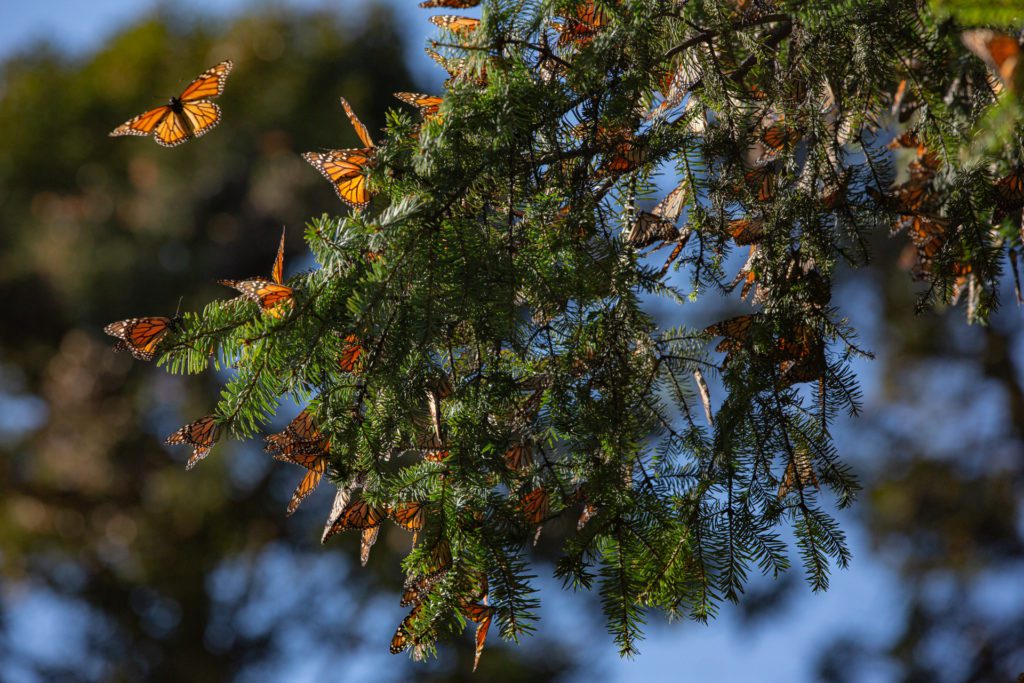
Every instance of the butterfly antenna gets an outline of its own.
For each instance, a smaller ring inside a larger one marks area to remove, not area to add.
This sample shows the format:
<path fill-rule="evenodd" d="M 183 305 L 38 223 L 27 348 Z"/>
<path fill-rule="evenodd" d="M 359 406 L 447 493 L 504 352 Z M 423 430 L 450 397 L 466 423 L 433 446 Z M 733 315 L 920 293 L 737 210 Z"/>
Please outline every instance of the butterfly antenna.
<path fill-rule="evenodd" d="M 183 294 L 179 299 L 175 315 L 175 319 L 180 317 L 180 312 L 181 306 L 183 299 Z"/>

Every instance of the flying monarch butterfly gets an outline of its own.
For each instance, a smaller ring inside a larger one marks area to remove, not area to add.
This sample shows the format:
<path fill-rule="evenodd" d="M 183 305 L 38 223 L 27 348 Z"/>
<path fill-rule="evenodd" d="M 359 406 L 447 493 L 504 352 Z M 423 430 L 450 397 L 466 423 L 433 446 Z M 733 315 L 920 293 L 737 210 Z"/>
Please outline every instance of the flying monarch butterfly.
<path fill-rule="evenodd" d="M 529 468 L 533 461 L 532 454 L 532 449 L 530 445 L 522 440 L 511 445 L 504 454 L 505 463 L 511 469 L 515 471 L 522 471 Z"/>
<path fill-rule="evenodd" d="M 153 317 L 141 317 L 128 319 L 109 324 L 104 329 L 105 333 L 120 340 L 113 346 L 116 352 L 128 351 L 138 360 L 151 361 L 155 356 L 157 348 L 167 335 L 178 327 L 181 318 Z"/>
<path fill-rule="evenodd" d="M 475 603 L 465 603 L 461 606 L 461 610 L 466 617 L 478 625 L 475 637 L 475 653 L 473 671 L 476 671 L 485 644 L 489 628 L 495 609 L 494 607 Z"/>
<path fill-rule="evenodd" d="M 394 93 L 395 97 L 401 101 L 417 108 L 425 121 L 434 121 L 441 122 L 442 119 L 439 113 L 440 107 L 443 102 L 442 97 L 428 95 L 417 93 L 404 92 Z"/>
<path fill-rule="evenodd" d="M 210 100 L 223 92 L 226 79 L 234 64 L 228 60 L 220 63 L 204 72 L 187 86 L 179 96 L 170 98 L 168 104 L 149 110 L 129 120 L 112 131 L 110 137 L 131 135 L 143 137 L 152 133 L 156 143 L 166 147 L 173 147 L 205 134 L 219 123 L 221 116 L 220 108 Z"/>
<path fill-rule="evenodd" d="M 481 22 L 479 19 L 454 15 L 434 15 L 429 18 L 430 22 L 442 29 L 450 31 L 454 33 L 465 34 L 473 32 L 480 26 Z"/>
<path fill-rule="evenodd" d="M 367 128 L 358 118 L 348 103 L 344 98 L 340 98 L 343 107 L 354 129 L 365 147 L 360 149 L 341 149 L 324 152 L 305 152 L 302 157 L 331 182 L 338 196 L 346 203 L 358 211 L 369 205 L 371 195 L 367 188 L 367 181 L 365 170 L 373 166 L 375 147 Z"/>
<path fill-rule="evenodd" d="M 361 366 L 360 359 L 363 353 L 363 348 L 355 334 L 349 334 L 344 338 L 344 342 L 339 360 L 339 365 L 342 371 L 353 374 L 357 373 Z"/>
<path fill-rule="evenodd" d="M 963 44 L 977 56 L 997 75 L 1003 86 L 1012 93 L 1021 92 L 1024 78 L 1024 68 L 1018 68 L 1020 60 L 1020 45 L 1017 38 L 1009 35 L 988 29 L 965 30 L 961 36 Z"/>
<path fill-rule="evenodd" d="M 462 9 L 466 9 L 478 6 L 481 0 L 427 0 L 420 3 L 418 7 L 425 8 L 439 8 Z"/>
<path fill-rule="evenodd" d="M 281 318 L 294 307 L 293 289 L 283 284 L 283 264 L 285 244 L 285 231 L 283 230 L 276 258 L 272 268 L 271 279 L 256 277 L 243 280 L 218 280 L 219 284 L 233 288 L 240 292 L 244 297 L 253 301 L 259 305 L 262 312 L 274 318 Z"/>
<path fill-rule="evenodd" d="M 186 465 L 186 470 L 191 470 L 197 463 L 208 455 L 220 435 L 220 428 L 216 417 L 211 415 L 203 417 L 182 427 L 168 437 L 165 442 L 169 445 L 187 444 L 193 447 L 193 452 Z"/>

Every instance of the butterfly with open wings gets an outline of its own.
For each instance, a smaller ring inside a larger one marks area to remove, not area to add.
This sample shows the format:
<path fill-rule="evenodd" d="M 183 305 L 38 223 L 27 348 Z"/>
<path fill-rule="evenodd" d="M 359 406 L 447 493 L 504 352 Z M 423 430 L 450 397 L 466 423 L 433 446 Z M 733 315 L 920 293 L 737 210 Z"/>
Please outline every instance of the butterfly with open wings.
<path fill-rule="evenodd" d="M 166 147 L 174 147 L 208 132 L 221 121 L 221 109 L 210 100 L 222 94 L 227 77 L 234 65 L 229 59 L 207 70 L 189 84 L 178 96 L 170 98 L 167 104 L 149 110 L 129 120 L 112 131 L 109 137 L 128 136 L 146 136 L 152 134 L 157 143 Z"/>

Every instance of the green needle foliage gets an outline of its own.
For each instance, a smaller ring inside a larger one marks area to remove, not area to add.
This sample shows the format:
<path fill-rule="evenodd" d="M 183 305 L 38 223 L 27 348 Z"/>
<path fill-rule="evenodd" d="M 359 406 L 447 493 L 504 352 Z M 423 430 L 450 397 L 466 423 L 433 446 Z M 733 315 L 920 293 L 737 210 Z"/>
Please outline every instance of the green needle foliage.
<path fill-rule="evenodd" d="M 864 353 L 831 293 L 836 269 L 865 262 L 870 232 L 892 230 L 915 279 L 926 283 L 921 305 L 966 299 L 968 318 L 982 322 L 994 306 L 1004 258 L 1021 250 L 1020 130 L 1012 127 L 980 157 L 970 150 L 972 135 L 994 104 L 1018 93 L 964 46 L 963 27 L 913 1 L 631 0 L 561 1 L 487 0 L 480 26 L 458 33 L 443 30 L 434 45 L 451 74 L 439 112 L 395 108 L 365 170 L 374 199 L 366 210 L 310 220 L 305 235 L 317 266 L 288 280 L 293 303 L 266 311 L 248 298 L 212 302 L 201 314 L 189 314 L 164 345 L 162 363 L 173 372 L 231 371 L 215 413 L 222 434 L 251 439 L 286 400 L 304 406 L 311 423 L 298 421 L 275 438 L 276 456 L 326 475 L 339 494 L 326 531 L 361 529 L 365 553 L 388 517 L 419 533 L 405 564 L 409 614 L 391 648 L 429 654 L 439 639 L 476 620 L 481 645 L 493 615 L 502 637 L 515 640 L 532 631 L 538 605 L 528 553 L 542 525 L 560 516 L 579 521 L 565 542 L 556 573 L 569 587 L 597 590 L 621 654 L 634 654 L 650 611 L 707 620 L 724 600 L 738 601 L 752 571 L 777 576 L 797 558 L 814 590 L 827 589 L 830 570 L 850 560 L 844 535 L 828 509 L 853 503 L 858 484 L 831 444 L 830 427 L 839 413 L 858 413 L 859 393 L 849 360 Z M 659 296 L 683 309 L 690 300 L 732 294 L 739 287 L 752 312 L 706 328 L 659 328 L 645 304 Z M 749 245 L 749 257 L 737 276 L 732 253 Z"/>

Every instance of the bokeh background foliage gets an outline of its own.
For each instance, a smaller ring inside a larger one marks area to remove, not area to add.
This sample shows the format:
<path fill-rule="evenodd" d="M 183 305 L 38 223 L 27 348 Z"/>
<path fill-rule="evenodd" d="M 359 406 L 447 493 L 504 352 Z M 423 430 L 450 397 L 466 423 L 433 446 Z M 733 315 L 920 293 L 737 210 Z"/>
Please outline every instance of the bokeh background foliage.
<path fill-rule="evenodd" d="M 402 613 L 395 596 L 408 537 L 394 529 L 378 545 L 367 571 L 355 569 L 356 539 L 342 538 L 321 549 L 317 532 L 329 501 L 314 498 L 290 521 L 281 514 L 297 473 L 273 466 L 256 445 L 226 443 L 195 472 L 184 473 L 183 454 L 162 448 L 162 436 L 212 407 L 218 377 L 179 379 L 111 352 L 101 326 L 122 316 L 171 314 L 178 305 L 194 311 L 214 297 L 231 296 L 212 280 L 263 273 L 270 265 L 281 225 L 289 226 L 290 268 L 301 267 L 301 225 L 310 216 L 340 211 L 336 198 L 297 152 L 357 144 L 336 101 L 344 93 L 373 131 L 380 128 L 393 91 L 416 89 L 405 66 L 394 14 L 373 7 L 356 23 L 335 13 L 271 10 L 219 20 L 163 11 L 126 28 L 93 54 L 70 58 L 57 46 L 39 45 L 6 59 L 0 73 L 0 404 L 0 680 L 330 680 L 365 674 L 367 680 L 469 680 L 470 644 L 464 640 L 435 662 L 410 668 L 406 658 L 386 655 L 386 642 Z M 895 263 L 898 249 L 881 236 L 873 267 L 844 275 L 841 297 L 879 359 L 863 366 L 868 412 L 838 439 L 867 486 L 849 524 L 863 541 L 852 570 L 880 565 L 898 588 L 878 614 L 886 636 L 869 638 L 856 629 L 825 634 L 779 657 L 802 657 L 813 676 L 828 680 L 1009 680 L 1024 668 L 1024 520 L 1024 396 L 1019 311 L 1007 306 L 988 328 L 965 328 L 957 313 L 913 314 L 916 293 Z M 199 71 L 226 57 L 237 65 L 221 101 L 226 121 L 199 143 L 167 151 L 147 141 L 110 141 L 105 133 L 145 105 L 164 99 Z M 489 647 L 476 680 L 560 680 L 602 677 L 591 662 L 610 642 L 593 636 L 566 645 L 565 634 L 549 627 L 524 648 Z M 798 580 L 759 586 L 732 614 L 743 634 L 792 628 L 795 601 L 806 599 Z M 586 598 L 573 596 L 569 623 L 586 634 L 601 633 Z M 682 659 L 693 623 L 672 631 Z M 554 533 L 537 549 L 542 558 L 560 543 Z"/>

